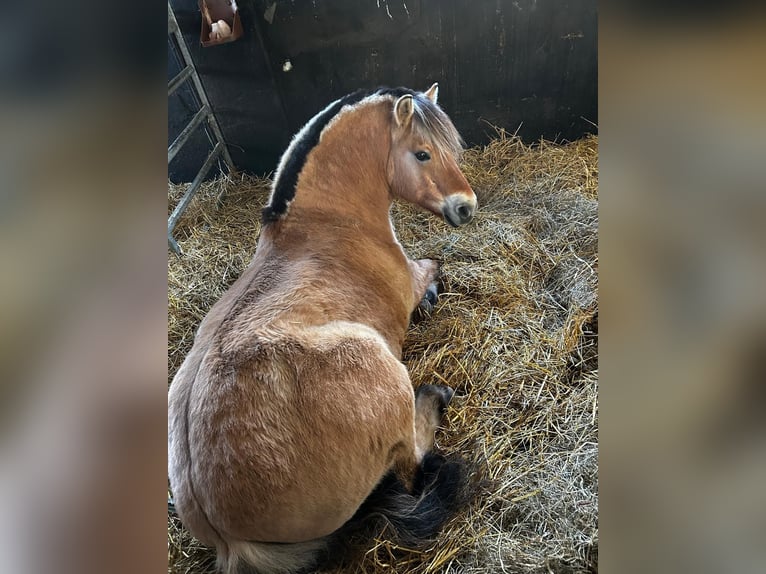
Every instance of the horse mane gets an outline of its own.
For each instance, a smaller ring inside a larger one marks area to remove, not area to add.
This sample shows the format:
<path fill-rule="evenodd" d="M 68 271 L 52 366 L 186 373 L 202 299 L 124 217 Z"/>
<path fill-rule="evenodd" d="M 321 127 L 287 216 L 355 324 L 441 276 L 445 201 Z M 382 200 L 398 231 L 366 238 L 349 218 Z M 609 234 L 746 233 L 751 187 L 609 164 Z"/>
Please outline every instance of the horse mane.
<path fill-rule="evenodd" d="M 371 96 L 390 96 L 393 101 L 404 95 L 412 95 L 414 104 L 414 127 L 425 138 L 433 143 L 435 149 L 441 154 L 447 153 L 457 157 L 462 151 L 464 142 L 443 110 L 422 93 L 403 87 L 392 88 L 382 87 L 374 90 L 358 90 L 333 102 L 311 119 L 294 137 L 283 155 L 276 173 L 269 202 L 262 212 L 262 223 L 266 224 L 278 220 L 287 213 L 290 202 L 294 199 L 299 176 L 312 149 L 319 143 L 322 132 L 345 106 L 355 106 Z"/>

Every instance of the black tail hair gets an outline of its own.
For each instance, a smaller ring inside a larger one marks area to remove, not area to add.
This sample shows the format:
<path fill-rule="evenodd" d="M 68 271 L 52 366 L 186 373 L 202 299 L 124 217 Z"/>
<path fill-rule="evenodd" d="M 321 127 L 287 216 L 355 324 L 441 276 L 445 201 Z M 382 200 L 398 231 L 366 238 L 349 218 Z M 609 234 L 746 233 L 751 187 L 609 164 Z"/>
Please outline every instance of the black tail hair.
<path fill-rule="evenodd" d="M 348 522 L 332 536 L 332 543 L 329 547 L 328 563 L 332 566 L 337 566 L 353 558 L 363 550 L 367 549 L 372 538 L 384 534 L 397 544 L 410 548 L 422 547 L 432 541 L 445 524 L 468 501 L 466 461 L 456 456 L 447 457 L 434 453 L 427 453 L 424 458 L 414 480 L 412 492 L 408 492 L 403 483 L 392 473 L 386 475 Z"/>

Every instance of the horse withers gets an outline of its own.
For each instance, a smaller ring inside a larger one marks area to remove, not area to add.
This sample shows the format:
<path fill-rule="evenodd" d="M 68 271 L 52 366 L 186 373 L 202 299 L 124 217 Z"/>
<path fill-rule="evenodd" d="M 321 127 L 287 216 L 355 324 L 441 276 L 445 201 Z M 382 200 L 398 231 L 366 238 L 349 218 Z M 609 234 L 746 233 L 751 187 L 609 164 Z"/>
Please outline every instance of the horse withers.
<path fill-rule="evenodd" d="M 217 549 L 221 569 L 226 572 L 288 573 L 315 567 L 342 545 L 343 538 L 371 512 L 386 518 L 398 537 L 409 545 L 433 537 L 454 509 L 461 480 L 460 466 L 433 453 L 434 433 L 453 394 L 447 386 L 423 385 L 415 392 L 401 360 L 402 345 L 412 312 L 419 306 L 429 308 L 434 303 L 438 264 L 431 260 L 410 260 L 397 240 L 389 215 L 393 198 L 404 199 L 438 215 L 454 227 L 470 222 L 478 205 L 473 192 L 457 164 L 463 140 L 437 103 L 438 85 L 423 93 L 404 88 L 357 92 L 335 101 L 318 114 L 295 136 L 279 163 L 269 201 L 262 214 L 263 226 L 254 259 L 242 275 L 211 309 L 200 325 L 193 346 L 176 375 L 169 391 L 169 476 L 178 516 L 194 536 Z"/>

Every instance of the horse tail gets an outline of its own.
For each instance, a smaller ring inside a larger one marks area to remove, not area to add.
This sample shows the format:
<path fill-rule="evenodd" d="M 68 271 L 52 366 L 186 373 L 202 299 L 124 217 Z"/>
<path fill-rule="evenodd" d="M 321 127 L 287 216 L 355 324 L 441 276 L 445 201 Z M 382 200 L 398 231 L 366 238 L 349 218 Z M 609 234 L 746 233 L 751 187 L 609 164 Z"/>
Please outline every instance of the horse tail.
<path fill-rule="evenodd" d="M 448 459 L 435 453 L 429 453 L 423 459 L 414 480 L 412 492 L 408 492 L 403 483 L 392 473 L 386 475 L 353 516 L 338 530 L 323 538 L 297 543 L 226 542 L 218 546 L 219 568 L 226 574 L 293 574 L 309 572 L 317 568 L 338 567 L 367 547 L 372 538 L 384 534 L 404 546 L 417 548 L 431 542 L 444 525 L 467 500 L 465 462 L 457 458 Z"/>
<path fill-rule="evenodd" d="M 371 538 L 384 534 L 404 547 L 418 548 L 432 542 L 448 520 L 468 502 L 466 462 L 458 457 L 447 458 L 433 452 L 425 455 L 414 479 L 412 491 L 408 492 L 403 483 L 392 473 L 387 474 L 354 515 L 333 537 L 334 546 L 330 550 L 333 562 L 344 559 L 368 543 Z"/>
<path fill-rule="evenodd" d="M 297 543 L 267 543 L 244 541 L 233 542 L 229 541 L 217 547 L 219 569 L 225 574 L 292 574 L 311 570 L 327 560 L 327 554 L 330 547 L 329 537 Z"/>

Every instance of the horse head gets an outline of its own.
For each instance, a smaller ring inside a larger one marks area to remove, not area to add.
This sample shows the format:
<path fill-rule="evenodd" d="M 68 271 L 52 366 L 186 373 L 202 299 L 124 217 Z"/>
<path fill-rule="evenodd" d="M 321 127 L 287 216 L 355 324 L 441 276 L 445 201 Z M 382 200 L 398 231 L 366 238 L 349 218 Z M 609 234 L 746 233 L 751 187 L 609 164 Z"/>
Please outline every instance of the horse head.
<path fill-rule="evenodd" d="M 394 90 L 390 91 L 396 97 L 392 109 L 391 148 L 388 160 L 387 173 L 392 194 L 443 217 L 450 225 L 457 227 L 471 221 L 477 207 L 477 198 L 458 165 L 463 142 L 453 124 L 437 103 L 438 87 L 436 83 L 425 92 Z"/>

